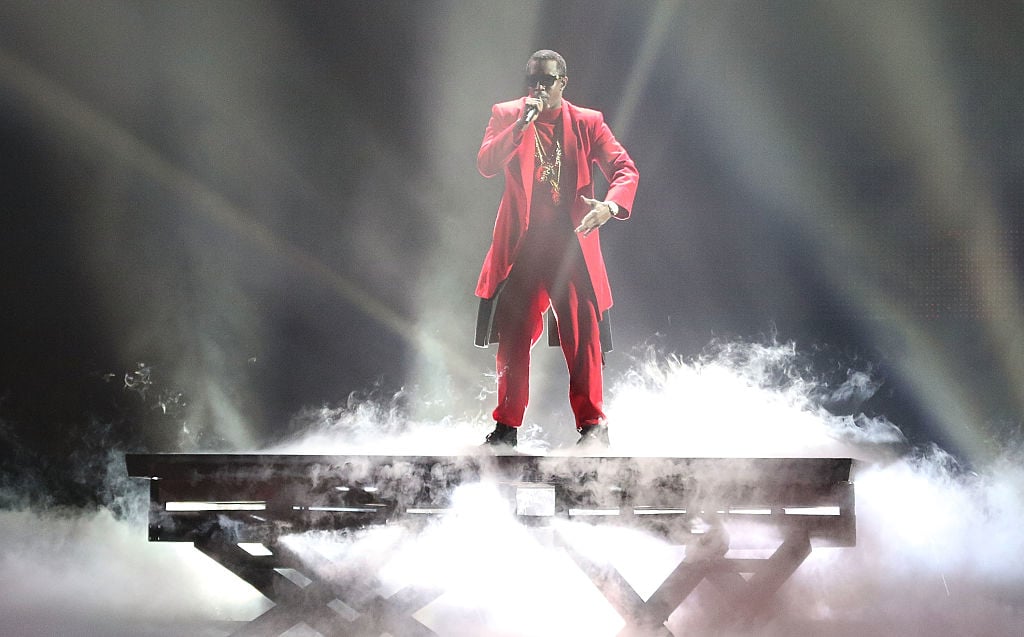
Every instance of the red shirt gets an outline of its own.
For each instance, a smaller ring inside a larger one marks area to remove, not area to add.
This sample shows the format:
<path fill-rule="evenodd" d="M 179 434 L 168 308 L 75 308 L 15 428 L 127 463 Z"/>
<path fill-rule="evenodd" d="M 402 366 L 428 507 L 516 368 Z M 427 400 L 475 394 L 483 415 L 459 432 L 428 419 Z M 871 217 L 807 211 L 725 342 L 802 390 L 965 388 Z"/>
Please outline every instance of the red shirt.
<path fill-rule="evenodd" d="M 567 165 L 567 153 L 565 153 L 563 137 L 560 130 L 561 106 L 557 109 L 546 109 L 540 113 L 534 123 L 537 137 L 541 144 L 546 162 L 550 163 L 555 161 L 556 149 L 556 134 L 558 144 L 562 146 L 561 168 L 555 170 L 559 178 L 559 203 L 554 203 L 550 182 L 537 180 L 537 171 L 535 171 L 530 217 L 531 228 L 544 231 L 570 226 L 569 207 L 563 195 L 574 192 L 567 182 L 572 174 Z M 535 160 L 535 169 L 540 167 L 540 160 Z"/>

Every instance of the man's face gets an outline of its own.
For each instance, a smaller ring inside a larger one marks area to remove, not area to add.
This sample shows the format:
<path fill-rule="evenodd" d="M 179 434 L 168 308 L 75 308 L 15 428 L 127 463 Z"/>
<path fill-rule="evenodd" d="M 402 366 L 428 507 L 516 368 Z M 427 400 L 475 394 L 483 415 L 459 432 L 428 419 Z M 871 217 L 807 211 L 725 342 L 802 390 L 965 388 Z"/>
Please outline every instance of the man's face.
<path fill-rule="evenodd" d="M 545 103 L 547 108 L 557 108 L 561 103 L 562 93 L 567 82 L 567 76 L 559 76 L 557 69 L 557 62 L 553 60 L 531 60 L 528 65 L 527 87 L 530 96 L 541 98 Z"/>

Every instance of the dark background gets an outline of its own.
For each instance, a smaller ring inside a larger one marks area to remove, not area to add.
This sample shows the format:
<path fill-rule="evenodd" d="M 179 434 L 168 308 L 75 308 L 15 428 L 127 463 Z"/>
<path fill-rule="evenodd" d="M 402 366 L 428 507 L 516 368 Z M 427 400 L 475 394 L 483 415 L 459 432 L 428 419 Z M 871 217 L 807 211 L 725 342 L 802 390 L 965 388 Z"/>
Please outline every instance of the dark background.
<path fill-rule="evenodd" d="M 602 110 L 641 170 L 633 220 L 604 229 L 603 244 L 617 302 L 613 312 L 617 351 L 608 365 L 610 379 L 627 372 L 633 354 L 645 348 L 695 358 L 713 341 L 793 341 L 815 376 L 842 379 L 851 368 L 868 371 L 882 386 L 870 401 L 833 408 L 889 417 L 916 443 L 936 442 L 968 463 L 984 462 L 1018 434 L 1024 407 L 1024 316 L 1021 290 L 1024 187 L 1024 7 L 1018 2 L 525 2 L 6 2 L 0 5 L 0 450 L 3 486 L 49 502 L 74 503 L 93 496 L 73 479 L 101 470 L 109 450 L 253 450 L 295 431 L 293 416 L 302 407 L 402 397 L 401 407 L 416 417 L 485 417 L 493 353 L 472 348 L 475 277 L 486 249 L 501 183 L 478 176 L 474 159 L 491 104 L 518 96 L 526 58 L 539 47 L 559 50 L 569 62 L 568 100 Z"/>

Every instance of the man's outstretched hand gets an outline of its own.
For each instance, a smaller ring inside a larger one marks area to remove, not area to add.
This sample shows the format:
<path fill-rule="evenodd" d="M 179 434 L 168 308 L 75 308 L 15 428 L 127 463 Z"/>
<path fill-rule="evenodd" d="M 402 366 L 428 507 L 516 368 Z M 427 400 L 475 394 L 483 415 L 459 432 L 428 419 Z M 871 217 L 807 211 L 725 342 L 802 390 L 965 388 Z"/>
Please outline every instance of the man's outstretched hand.
<path fill-rule="evenodd" d="M 583 218 L 580 224 L 574 232 L 581 233 L 586 236 L 609 220 L 617 210 L 613 209 L 614 204 L 610 202 L 606 202 L 581 196 L 582 200 L 592 208 Z"/>

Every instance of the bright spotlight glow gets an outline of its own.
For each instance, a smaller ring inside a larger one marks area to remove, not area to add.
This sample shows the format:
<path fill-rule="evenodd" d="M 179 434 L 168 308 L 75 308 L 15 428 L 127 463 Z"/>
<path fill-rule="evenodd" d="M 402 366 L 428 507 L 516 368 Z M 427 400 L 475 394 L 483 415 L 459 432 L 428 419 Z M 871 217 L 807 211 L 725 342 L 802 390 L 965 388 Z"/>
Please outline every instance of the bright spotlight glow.
<path fill-rule="evenodd" d="M 262 511 L 266 510 L 266 503 L 262 501 L 235 501 L 215 502 L 207 501 L 203 502 L 197 501 L 170 501 L 165 503 L 165 510 L 173 512 L 187 512 L 192 511 L 196 512 L 207 511 Z"/>

